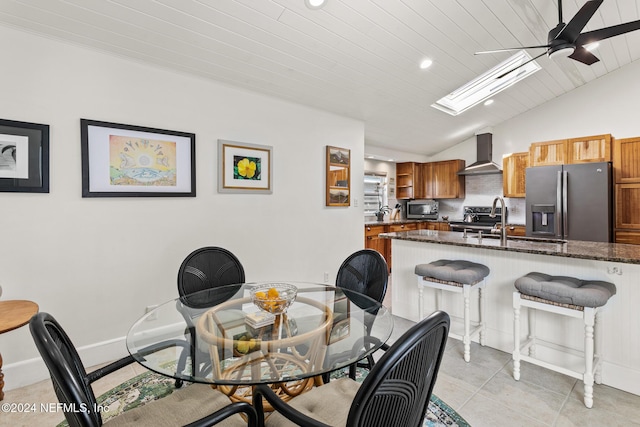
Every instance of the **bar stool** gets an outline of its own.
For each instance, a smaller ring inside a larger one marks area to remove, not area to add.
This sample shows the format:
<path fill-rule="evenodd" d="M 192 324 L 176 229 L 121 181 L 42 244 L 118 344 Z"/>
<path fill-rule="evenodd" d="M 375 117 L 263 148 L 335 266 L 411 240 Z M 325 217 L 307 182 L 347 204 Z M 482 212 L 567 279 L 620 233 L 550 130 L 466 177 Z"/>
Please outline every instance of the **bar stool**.
<path fill-rule="evenodd" d="M 587 408 L 593 407 L 593 383 L 601 384 L 601 331 L 600 310 L 616 292 L 615 284 L 609 282 L 585 280 L 563 276 L 552 276 L 537 272 L 532 272 L 516 280 L 515 285 L 517 291 L 513 293 L 514 323 L 514 350 L 513 355 L 515 380 L 520 380 L 520 364 L 521 360 L 582 380 L 584 384 L 584 403 Z M 578 371 L 543 360 L 536 356 L 536 346 L 551 348 L 561 347 L 561 351 L 570 352 L 568 348 L 543 342 L 536 338 L 535 326 L 535 315 L 537 309 L 583 320 L 585 326 L 584 349 L 580 354 L 584 359 L 584 371 Z M 529 336 L 524 343 L 520 343 L 520 307 L 528 307 Z"/>
<path fill-rule="evenodd" d="M 464 329 L 463 334 L 452 333 L 450 329 L 449 337 L 462 340 L 464 344 L 464 358 L 465 362 L 470 362 L 470 345 L 472 337 L 479 335 L 479 343 L 484 346 L 484 337 L 485 327 L 483 291 L 486 283 L 485 277 L 490 273 L 490 269 L 484 265 L 463 260 L 439 260 L 430 263 L 416 265 L 415 273 L 418 277 L 419 298 L 418 302 L 420 319 L 424 318 L 423 288 L 428 287 L 436 289 L 436 310 L 440 309 L 442 291 L 448 291 L 462 294 L 464 299 L 464 313 L 463 317 Z M 472 289 L 478 289 L 479 318 L 472 329 L 470 317 L 470 295 Z"/>

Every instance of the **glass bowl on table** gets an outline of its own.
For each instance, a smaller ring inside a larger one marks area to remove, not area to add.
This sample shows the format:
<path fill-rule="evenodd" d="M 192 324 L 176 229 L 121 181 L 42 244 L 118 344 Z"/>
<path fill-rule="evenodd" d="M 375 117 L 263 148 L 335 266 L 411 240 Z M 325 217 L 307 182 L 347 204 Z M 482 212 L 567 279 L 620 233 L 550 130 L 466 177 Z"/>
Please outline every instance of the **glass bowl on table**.
<path fill-rule="evenodd" d="M 251 298 L 253 303 L 262 310 L 276 315 L 284 313 L 293 302 L 294 302 L 297 295 L 297 287 L 293 285 L 284 283 L 268 283 L 256 286 L 251 291 Z"/>

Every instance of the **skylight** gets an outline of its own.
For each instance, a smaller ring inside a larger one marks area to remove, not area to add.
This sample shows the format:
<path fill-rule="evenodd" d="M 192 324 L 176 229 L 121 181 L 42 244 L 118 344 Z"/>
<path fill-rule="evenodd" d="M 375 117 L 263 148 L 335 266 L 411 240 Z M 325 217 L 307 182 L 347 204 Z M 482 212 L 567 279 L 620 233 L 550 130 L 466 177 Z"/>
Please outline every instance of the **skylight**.
<path fill-rule="evenodd" d="M 517 53 L 480 76 L 469 82 L 437 101 L 431 106 L 442 111 L 455 116 L 480 103 L 493 96 L 532 74 L 541 69 L 540 65 L 535 61 L 531 61 L 531 56 L 523 50 Z M 502 75 L 503 77 L 497 78 Z"/>

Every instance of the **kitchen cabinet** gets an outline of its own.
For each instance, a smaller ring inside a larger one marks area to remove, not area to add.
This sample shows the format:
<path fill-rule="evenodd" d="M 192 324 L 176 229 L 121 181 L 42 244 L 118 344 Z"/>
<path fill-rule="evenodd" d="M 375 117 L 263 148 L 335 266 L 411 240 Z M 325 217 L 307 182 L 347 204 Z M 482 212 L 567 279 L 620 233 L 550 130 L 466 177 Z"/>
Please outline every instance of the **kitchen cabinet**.
<path fill-rule="evenodd" d="M 612 138 L 610 134 L 568 139 L 566 143 L 567 157 L 567 163 L 573 164 L 578 163 L 601 162 L 607 162 L 612 160 L 611 151 L 612 149 L 611 144 Z"/>
<path fill-rule="evenodd" d="M 615 187 L 615 239 L 616 243 L 640 244 L 640 138 L 614 139 L 613 160 Z"/>
<path fill-rule="evenodd" d="M 414 190 L 415 168 L 416 164 L 414 162 L 396 163 L 396 199 L 414 199 Z"/>
<path fill-rule="evenodd" d="M 390 258 L 389 254 L 390 242 L 388 239 L 380 238 L 379 234 L 386 232 L 387 226 L 383 225 L 376 225 L 374 226 L 365 226 L 365 248 L 375 250 L 382 254 L 389 265 Z"/>
<path fill-rule="evenodd" d="M 445 161 L 433 162 L 420 164 L 420 174 L 421 182 L 420 187 L 421 191 L 420 196 L 415 198 L 440 199 L 464 198 L 465 194 L 465 183 L 464 176 L 457 175 L 457 172 L 465 167 L 465 161 L 458 159 Z"/>
<path fill-rule="evenodd" d="M 640 138 L 629 138 L 625 139 L 616 139 L 614 142 L 614 158 L 613 163 L 615 179 L 615 182 L 620 184 L 629 183 L 635 183 L 640 182 Z"/>
<path fill-rule="evenodd" d="M 389 227 L 388 231 L 391 232 L 398 232 L 416 230 L 418 229 L 418 224 L 416 223 L 409 223 L 405 224 L 395 224 L 387 226 Z"/>
<path fill-rule="evenodd" d="M 615 243 L 634 244 L 640 244 L 640 231 L 616 230 L 615 233 Z"/>
<path fill-rule="evenodd" d="M 415 199 L 433 199 L 433 187 L 431 183 L 432 179 L 433 163 L 420 163 L 415 165 L 415 171 L 416 177 L 415 181 L 414 196 Z"/>
<path fill-rule="evenodd" d="M 640 229 L 640 182 L 636 183 L 618 184 L 615 185 L 615 208 L 616 218 L 615 229 Z"/>
<path fill-rule="evenodd" d="M 557 141 L 552 141 L 533 143 L 530 145 L 529 154 L 529 166 L 536 166 L 559 165 L 565 164 L 567 159 L 566 140 L 555 140 Z"/>
<path fill-rule="evenodd" d="M 507 235 L 510 236 L 526 236 L 526 227 L 523 225 L 507 225 Z"/>
<path fill-rule="evenodd" d="M 465 181 L 464 177 L 456 173 L 465 167 L 465 160 L 458 160 L 441 161 L 432 163 L 431 180 L 433 198 L 437 199 L 460 198 L 465 198 Z"/>
<path fill-rule="evenodd" d="M 589 136 L 574 138 L 536 143 L 531 144 L 529 152 L 529 166 L 540 166 L 598 162 L 611 161 L 612 157 L 612 141 L 614 141 L 610 134 L 605 134 L 601 135 Z"/>
<path fill-rule="evenodd" d="M 458 176 L 457 172 L 465 167 L 465 161 L 457 159 L 445 161 L 422 163 L 398 163 L 396 166 L 396 177 L 398 198 L 427 199 L 439 199 L 464 198 L 465 194 L 465 183 L 464 176 Z M 412 175 L 411 186 L 405 176 Z M 406 192 L 400 191 L 406 188 Z M 401 194 L 407 196 L 401 198 Z"/>
<path fill-rule="evenodd" d="M 529 165 L 530 152 L 522 152 L 520 153 L 513 153 L 503 157 L 503 193 L 504 197 L 523 198 L 525 197 L 525 185 L 526 169 Z"/>
<path fill-rule="evenodd" d="M 418 229 L 423 230 L 438 230 L 439 224 L 437 221 L 427 221 L 419 223 Z"/>

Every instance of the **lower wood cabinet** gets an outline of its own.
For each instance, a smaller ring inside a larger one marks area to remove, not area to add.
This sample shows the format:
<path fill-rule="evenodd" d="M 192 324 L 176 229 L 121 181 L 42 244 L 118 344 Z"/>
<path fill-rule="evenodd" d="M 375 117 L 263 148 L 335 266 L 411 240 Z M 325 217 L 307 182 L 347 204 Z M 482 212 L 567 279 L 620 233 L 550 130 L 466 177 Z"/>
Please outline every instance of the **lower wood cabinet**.
<path fill-rule="evenodd" d="M 450 231 L 450 226 L 448 222 L 436 221 L 422 221 L 418 222 L 412 222 L 401 224 L 391 224 L 369 225 L 365 225 L 365 248 L 375 250 L 379 252 L 384 256 L 389 268 L 389 273 L 391 270 L 391 240 L 379 237 L 379 234 L 389 232 L 398 232 L 416 230 L 431 230 Z"/>
<path fill-rule="evenodd" d="M 632 244 L 640 244 L 640 231 L 616 230 L 615 233 L 615 243 Z"/>
<path fill-rule="evenodd" d="M 514 236 L 525 236 L 526 234 L 526 227 L 523 225 L 507 225 L 507 235 Z"/>

